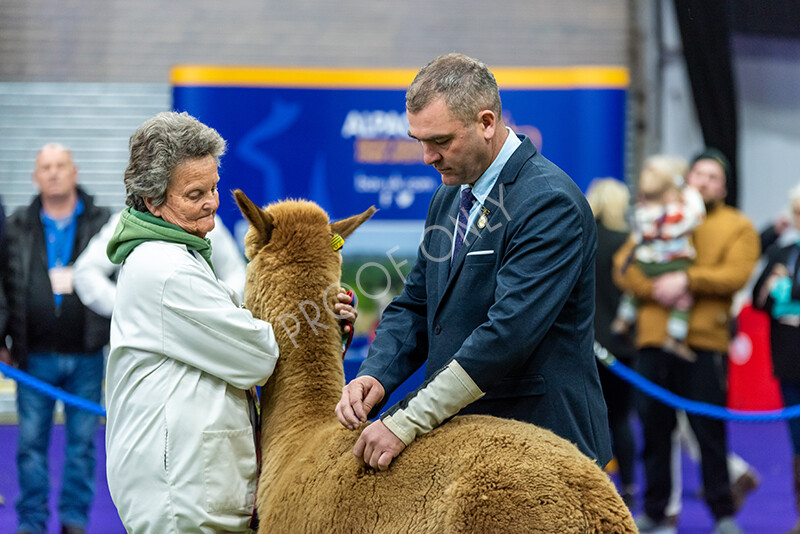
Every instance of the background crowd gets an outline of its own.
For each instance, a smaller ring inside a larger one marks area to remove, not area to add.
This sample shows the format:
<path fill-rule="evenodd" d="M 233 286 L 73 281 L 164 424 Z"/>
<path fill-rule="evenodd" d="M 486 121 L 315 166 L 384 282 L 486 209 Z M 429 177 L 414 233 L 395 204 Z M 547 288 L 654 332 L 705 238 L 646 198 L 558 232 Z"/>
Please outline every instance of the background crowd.
<path fill-rule="evenodd" d="M 661 155 L 648 159 L 642 171 L 643 178 L 658 165 L 666 179 L 660 188 L 639 184 L 633 206 L 628 203 L 629 190 L 615 179 L 597 179 L 586 192 L 598 223 L 598 271 L 596 339 L 651 382 L 688 399 L 725 407 L 727 400 L 728 347 L 736 326 L 735 294 L 743 292 L 750 301 L 750 280 L 759 276 L 752 293 L 753 305 L 770 314 L 772 364 L 787 406 L 797 404 L 794 390 L 798 383 L 794 341 L 800 322 L 797 293 L 792 293 L 798 244 L 794 243 L 781 247 L 773 245 L 788 226 L 781 218 L 759 235 L 745 215 L 724 203 L 729 164 L 723 153 L 710 147 L 692 158 L 689 164 L 674 156 Z M 675 532 L 680 508 L 681 478 L 673 458 L 687 440 L 701 465 L 703 495 L 716 522 L 716 532 L 739 532 L 733 518 L 748 494 L 760 484 L 758 473 L 727 446 L 725 422 L 711 417 L 682 413 L 644 394 L 629 395 L 629 385 L 602 370 L 622 494 L 632 501 L 633 438 L 627 427 L 631 412 L 638 412 L 643 435 L 642 458 L 646 481 L 641 495 L 644 513 L 636 519 L 641 532 Z M 639 302 L 631 316 L 636 320 L 634 329 L 617 328 L 620 302 L 625 300 L 622 291 L 630 291 Z M 636 255 L 639 249 L 655 245 L 662 248 L 667 267 L 655 272 Z M 788 420 L 794 453 L 793 468 L 796 505 L 800 510 L 800 476 L 798 472 L 797 419 Z M 686 329 L 671 329 L 675 304 L 688 294 L 691 298 Z M 699 221 L 684 231 L 686 221 L 696 217 L 689 204 L 698 192 L 706 208 Z M 760 275 L 756 268 L 762 248 L 767 251 L 767 263 Z M 688 342 L 688 351 L 673 341 L 680 336 Z M 682 237 L 687 241 L 677 246 L 670 245 Z M 800 520 L 790 532 L 800 532 Z M 792 192 L 792 210 L 796 194 Z"/>

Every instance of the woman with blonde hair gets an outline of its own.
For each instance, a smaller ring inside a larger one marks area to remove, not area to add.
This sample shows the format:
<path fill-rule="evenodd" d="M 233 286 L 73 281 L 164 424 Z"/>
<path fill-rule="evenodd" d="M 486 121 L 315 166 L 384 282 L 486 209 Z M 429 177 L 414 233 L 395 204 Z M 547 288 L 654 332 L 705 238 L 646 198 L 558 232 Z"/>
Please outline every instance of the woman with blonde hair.
<path fill-rule="evenodd" d="M 628 226 L 626 217 L 629 209 L 630 195 L 628 187 L 619 180 L 612 178 L 597 178 L 590 183 L 586 196 L 596 220 L 606 228 L 616 232 L 627 233 Z"/>
<path fill-rule="evenodd" d="M 598 178 L 591 182 L 586 194 L 597 224 L 596 288 L 595 292 L 596 308 L 594 322 L 596 340 L 627 365 L 631 366 L 635 351 L 627 340 L 612 336 L 610 326 L 615 315 L 622 293 L 614 284 L 612 278 L 613 255 L 625 242 L 628 236 L 627 214 L 629 209 L 630 194 L 626 184 L 614 178 Z M 635 444 L 629 418 L 633 408 L 631 386 L 600 365 L 598 370 L 608 410 L 608 417 L 612 440 L 612 447 L 618 466 L 620 493 L 627 505 L 632 509 L 635 491 L 634 478 Z"/>

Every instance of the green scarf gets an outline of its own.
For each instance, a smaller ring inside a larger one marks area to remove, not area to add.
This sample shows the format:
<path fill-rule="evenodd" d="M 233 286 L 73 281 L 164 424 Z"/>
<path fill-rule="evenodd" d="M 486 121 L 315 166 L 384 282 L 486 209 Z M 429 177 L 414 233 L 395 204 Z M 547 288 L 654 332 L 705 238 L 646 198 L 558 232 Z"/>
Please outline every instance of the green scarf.
<path fill-rule="evenodd" d="M 114 233 L 107 246 L 107 254 L 112 263 L 121 264 L 137 245 L 149 241 L 162 241 L 183 244 L 190 250 L 197 251 L 205 260 L 214 272 L 211 260 L 211 244 L 209 238 L 201 238 L 188 233 L 180 227 L 155 216 L 148 212 L 141 212 L 129 207 L 122 212 Z"/>

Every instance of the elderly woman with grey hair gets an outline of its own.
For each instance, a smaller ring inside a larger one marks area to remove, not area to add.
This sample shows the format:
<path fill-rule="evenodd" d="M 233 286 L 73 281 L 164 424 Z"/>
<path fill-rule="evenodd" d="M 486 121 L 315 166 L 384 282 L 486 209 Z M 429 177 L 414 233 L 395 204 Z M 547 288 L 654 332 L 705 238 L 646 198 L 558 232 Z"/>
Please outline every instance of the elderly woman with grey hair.
<path fill-rule="evenodd" d="M 219 205 L 218 164 L 227 144 L 217 132 L 185 113 L 165 112 L 145 121 L 130 138 L 130 160 L 124 176 L 128 202 L 106 252 L 113 263 L 121 263 L 114 306 L 106 381 L 107 423 L 107 473 L 110 492 L 128 533 L 246 532 L 251 527 L 258 470 L 254 404 L 250 388 L 267 382 L 279 356 L 272 325 L 257 319 L 240 304 L 237 293 L 217 280 L 211 260 L 211 246 L 205 235 L 214 228 L 214 215 Z M 341 313 L 352 317 L 352 307 Z"/>

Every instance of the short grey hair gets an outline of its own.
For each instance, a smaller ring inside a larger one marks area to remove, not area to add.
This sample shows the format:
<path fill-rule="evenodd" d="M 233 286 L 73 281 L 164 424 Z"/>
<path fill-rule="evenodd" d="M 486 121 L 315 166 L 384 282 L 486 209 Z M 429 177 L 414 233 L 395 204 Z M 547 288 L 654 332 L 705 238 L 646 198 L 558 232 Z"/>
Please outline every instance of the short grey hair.
<path fill-rule="evenodd" d="M 129 145 L 130 159 L 124 174 L 124 181 L 127 195 L 126 204 L 141 212 L 148 211 L 143 199 L 147 197 L 154 206 L 163 205 L 166 201 L 166 193 L 171 183 L 173 170 L 184 161 L 212 156 L 219 167 L 221 157 L 226 151 L 226 142 L 215 129 L 207 126 L 185 112 L 163 112 L 142 123 L 130 138 Z"/>
<path fill-rule="evenodd" d="M 48 142 L 39 149 L 36 154 L 34 165 L 34 170 L 38 169 L 39 163 L 39 159 L 42 153 L 48 150 L 53 150 L 65 152 L 69 158 L 70 164 L 75 167 L 73 156 L 71 151 L 62 144 L 57 142 Z"/>
<path fill-rule="evenodd" d="M 69 154 L 71 159 L 71 151 L 62 144 L 57 142 L 48 142 L 39 149 L 37 153 L 37 159 L 40 154 L 46 150 L 56 150 L 65 152 Z"/>
<path fill-rule="evenodd" d="M 484 110 L 491 110 L 500 120 L 502 109 L 498 86 L 494 76 L 484 63 L 459 53 L 451 53 L 436 58 L 421 69 L 409 87 L 406 94 L 406 108 L 409 113 L 418 113 L 439 97 L 443 98 L 450 112 L 458 119 L 467 124 L 477 121 L 477 114 Z"/>

